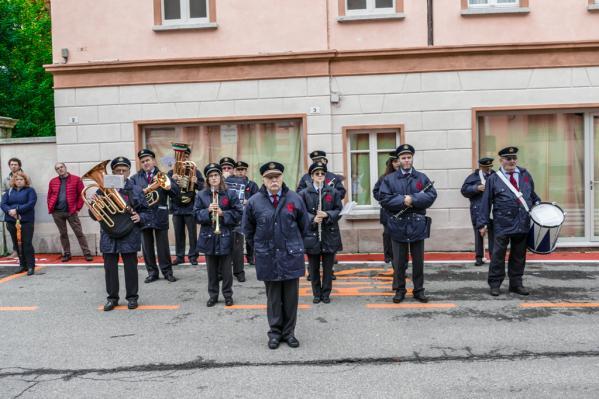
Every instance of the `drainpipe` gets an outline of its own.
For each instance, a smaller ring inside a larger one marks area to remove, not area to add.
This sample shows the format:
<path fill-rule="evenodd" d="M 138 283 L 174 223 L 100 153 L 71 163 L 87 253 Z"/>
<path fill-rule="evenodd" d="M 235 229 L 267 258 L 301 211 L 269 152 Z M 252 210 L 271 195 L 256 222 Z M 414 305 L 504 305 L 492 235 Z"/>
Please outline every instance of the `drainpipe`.
<path fill-rule="evenodd" d="M 433 27 L 433 0 L 427 0 L 427 17 L 428 39 L 428 46 L 433 46 L 434 44 Z"/>

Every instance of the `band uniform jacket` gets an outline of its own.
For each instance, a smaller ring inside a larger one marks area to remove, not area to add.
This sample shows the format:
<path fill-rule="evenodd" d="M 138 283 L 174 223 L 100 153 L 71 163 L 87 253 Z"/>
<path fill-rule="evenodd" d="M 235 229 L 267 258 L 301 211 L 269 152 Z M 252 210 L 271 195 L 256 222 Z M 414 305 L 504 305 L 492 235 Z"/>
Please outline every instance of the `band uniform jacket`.
<path fill-rule="evenodd" d="M 482 197 L 484 192 L 479 192 L 478 187 L 481 183 L 482 185 L 479 173 L 479 169 L 476 169 L 473 173 L 468 176 L 462 185 L 461 192 L 463 196 L 469 199 L 470 203 L 470 212 L 472 225 L 476 226 L 477 222 L 478 214 L 481 208 Z M 496 171 L 490 170 L 487 180 Z"/>
<path fill-rule="evenodd" d="M 515 195 L 501 179 L 498 175 L 502 171 L 498 171 L 487 179 L 486 186 L 481 202 L 481 208 L 477 219 L 476 228 L 479 229 L 489 224 L 491 209 L 493 214 L 493 220 L 494 232 L 496 236 L 506 236 L 518 234 L 528 234 L 530 228 L 531 218 Z M 534 182 L 532 176 L 526 169 L 519 167 L 520 174 L 518 184 L 521 193 L 529 208 L 529 209 L 536 203 L 541 201 L 540 197 L 534 192 Z"/>
<path fill-rule="evenodd" d="M 346 197 L 346 190 L 342 182 L 343 178 L 342 177 L 331 172 L 327 171 L 325 175 L 325 185 L 332 186 L 338 191 L 342 200 Z M 300 180 L 298 184 L 297 191 L 298 193 L 309 186 L 313 184 L 311 176 L 307 172 Z"/>
<path fill-rule="evenodd" d="M 328 217 L 323 220 L 321 230 L 322 236 L 319 242 L 318 235 L 318 224 L 313 222 L 318 209 L 319 195 L 313 184 L 310 185 L 299 193 L 306 206 L 310 219 L 310 229 L 309 234 L 304 241 L 306 253 L 315 255 L 322 253 L 335 253 L 342 250 L 342 242 L 338 222 L 341 217 L 340 213 L 343 207 L 340 195 L 333 187 L 328 186 L 324 186 L 320 196 L 322 201 L 321 210 L 327 213 Z M 311 236 L 310 240 L 306 239 Z"/>
<path fill-rule="evenodd" d="M 387 224 L 388 231 L 391 236 L 392 240 L 399 242 L 413 242 L 422 240 L 430 236 L 430 218 L 426 218 L 426 209 L 430 207 L 436 199 L 437 193 L 434 187 L 430 187 L 427 191 L 422 191 L 430 182 L 429 178 L 423 173 L 412 168 L 412 172 L 405 174 L 399 170 L 384 177 L 380 187 L 380 203 L 389 213 Z M 397 218 L 394 217 L 395 214 L 405 209 L 404 200 L 406 195 L 410 195 L 413 200 L 412 206 L 407 208 L 405 212 Z"/>
<path fill-rule="evenodd" d="M 384 175 L 379 177 L 379 178 L 375 184 L 373 190 L 373 196 L 380 204 L 380 186 L 385 176 Z M 389 214 L 384 207 L 380 206 L 380 214 L 379 218 L 380 222 L 383 226 L 386 226 L 388 222 Z"/>
<path fill-rule="evenodd" d="M 243 209 L 236 194 L 228 190 L 218 192 L 218 203 L 224 214 L 219 217 L 219 226 L 221 234 L 214 234 L 215 225 L 213 222 L 212 213 L 208 209 L 213 200 L 213 192 L 209 189 L 204 189 L 197 194 L 194 206 L 194 213 L 197 221 L 201 226 L 197 242 L 196 250 L 207 255 L 217 255 L 221 256 L 230 254 L 232 249 L 232 231 L 240 222 L 242 217 Z"/>
<path fill-rule="evenodd" d="M 135 253 L 141 250 L 141 227 L 148 222 L 151 217 L 145 196 L 141 188 L 133 183 L 130 179 L 125 179 L 124 188 L 118 192 L 125 201 L 140 217 L 140 222 L 134 224 L 134 228 L 125 236 L 120 238 L 112 238 L 101 228 L 100 249 L 102 253 Z"/>
<path fill-rule="evenodd" d="M 149 206 L 149 210 L 151 217 L 147 223 L 144 223 L 143 230 L 148 229 L 166 230 L 169 228 L 168 197 L 170 197 L 174 200 L 176 200 L 180 192 L 177 183 L 171 179 L 171 190 L 165 190 L 159 187 L 156 191 L 159 196 L 158 202 L 152 206 Z M 142 169 L 132 177 L 133 183 L 144 189 L 149 185 L 146 176 L 146 172 Z M 153 173 L 154 177 L 159 172 L 159 168 L 154 168 Z"/>
<path fill-rule="evenodd" d="M 174 215 L 193 215 L 194 209 L 195 199 L 186 205 L 181 204 L 178 199 L 171 196 L 169 196 L 170 212 Z M 194 186 L 194 189 L 196 192 L 204 189 L 205 181 L 201 172 L 196 168 L 196 175 L 197 181 Z M 172 181 L 173 170 L 171 169 L 167 174 Z M 178 187 L 180 192 L 181 192 L 180 187 Z"/>
<path fill-rule="evenodd" d="M 242 227 L 247 240 L 253 243 L 257 277 L 261 281 L 281 281 L 295 279 L 303 276 L 305 271 L 303 238 L 308 234 L 310 219 L 302 199 L 298 194 L 290 190 L 283 184 L 277 208 L 275 209 L 270 199 L 266 187 L 262 186 L 257 194 L 251 197 L 244 212 Z"/>

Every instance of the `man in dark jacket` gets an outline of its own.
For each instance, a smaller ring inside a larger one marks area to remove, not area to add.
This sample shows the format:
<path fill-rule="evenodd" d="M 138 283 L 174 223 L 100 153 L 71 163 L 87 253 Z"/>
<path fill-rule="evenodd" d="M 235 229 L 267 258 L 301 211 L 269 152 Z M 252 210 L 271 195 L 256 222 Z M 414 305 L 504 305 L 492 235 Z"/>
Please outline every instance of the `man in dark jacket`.
<path fill-rule="evenodd" d="M 245 162 L 241 161 L 237 161 L 235 165 L 235 175 L 242 180 L 245 187 L 245 191 L 243 195 L 243 199 L 242 204 L 245 208 L 249 199 L 258 192 L 259 189 L 258 185 L 247 176 L 247 172 L 249 165 Z M 254 265 L 254 261 L 253 248 L 248 240 L 245 240 L 246 255 L 247 261 L 250 265 Z M 243 233 L 241 230 L 240 232 L 242 235 Z"/>
<path fill-rule="evenodd" d="M 470 207 L 471 221 L 473 226 L 475 239 L 475 266 L 480 266 L 484 264 L 484 238 L 476 227 L 478 215 L 481 207 L 481 203 L 487 180 L 491 174 L 496 173 L 492 170 L 493 162 L 493 158 L 486 157 L 479 159 L 479 168 L 467 177 L 461 189 L 462 195 L 470 200 Z M 492 219 L 490 218 L 488 232 L 489 253 L 493 254 L 493 246 L 494 236 L 492 224 Z"/>
<path fill-rule="evenodd" d="M 437 194 L 430 180 L 424 173 L 416 171 L 413 167 L 413 156 L 415 148 L 407 143 L 398 147 L 396 152 L 401 164 L 400 170 L 386 176 L 381 184 L 380 191 L 380 204 L 389 212 L 388 229 L 392 239 L 394 276 L 393 287 L 396 293 L 393 299 L 393 303 L 399 303 L 404 300 L 406 291 L 405 282 L 405 264 L 408 260 L 408 251 L 412 256 L 413 273 L 412 278 L 414 286 L 413 297 L 423 303 L 428 302 L 428 298 L 424 295 L 424 275 L 423 271 L 424 261 L 424 240 L 430 236 L 430 218 L 426 217 L 426 211 L 435 201 Z"/>
<path fill-rule="evenodd" d="M 198 252 L 196 247 L 197 233 L 196 223 L 193 210 L 194 206 L 196 192 L 204 189 L 204 179 L 201 172 L 196 167 L 195 176 L 191 178 L 191 182 L 192 190 L 186 192 L 185 197 L 183 194 L 184 191 L 182 185 L 186 183 L 186 177 L 174 174 L 174 169 L 170 170 L 167 175 L 178 184 L 181 194 L 176 198 L 170 197 L 170 212 L 171 210 L 175 237 L 175 248 L 176 258 L 173 264 L 175 265 L 184 263 L 186 239 L 185 231 L 187 230 L 187 234 L 189 241 L 188 261 L 193 265 L 197 265 Z M 188 161 L 192 150 L 186 146 L 182 159 L 183 162 Z"/>
<path fill-rule="evenodd" d="M 263 177 L 263 184 L 259 192 L 250 199 L 244 212 L 242 226 L 247 240 L 251 241 L 254 247 L 257 279 L 265 282 L 267 298 L 267 314 L 270 327 L 268 347 L 275 350 L 282 341 L 286 341 L 289 346 L 295 348 L 300 345 L 295 336 L 299 288 L 299 278 L 304 275 L 305 270 L 303 237 L 308 233 L 310 219 L 300 196 L 287 188 L 283 181 L 284 166 L 277 162 L 269 162 L 261 166 L 260 172 Z"/>
<path fill-rule="evenodd" d="M 159 279 L 159 271 L 156 262 L 155 244 L 158 256 L 158 263 L 164 278 L 171 282 L 177 281 L 173 274 L 168 237 L 169 222 L 168 217 L 167 196 L 176 199 L 179 195 L 179 190 L 176 182 L 171 182 L 170 189 L 159 188 L 155 191 L 159 197 L 155 204 L 149 204 L 149 210 L 151 217 L 147 223 L 142 227 L 143 253 L 145 263 L 148 275 L 144 281 L 146 283 L 150 283 Z M 142 168 L 132 179 L 134 183 L 145 190 L 154 180 L 160 171 L 156 166 L 155 153 L 148 149 L 143 149 L 138 152 L 138 157 L 141 163 Z"/>
<path fill-rule="evenodd" d="M 71 259 L 70 242 L 68 237 L 67 222 L 69 223 L 78 241 L 86 261 L 92 261 L 93 257 L 90 251 L 79 220 L 78 213 L 83 206 L 83 200 L 81 195 L 84 185 L 79 177 L 68 173 L 65 163 L 59 162 L 54 165 L 58 176 L 50 180 L 48 190 L 47 201 L 48 211 L 53 217 L 55 223 L 59 231 L 61 244 L 63 249 L 62 262 L 66 262 Z"/>
<path fill-rule="evenodd" d="M 487 232 L 491 221 L 490 215 L 492 210 L 494 232 L 495 236 L 494 247 L 489 268 L 488 283 L 490 287 L 490 294 L 497 297 L 500 293 L 500 287 L 505 277 L 505 256 L 508 244 L 510 245 L 510 253 L 508 263 L 509 291 L 521 295 L 529 295 L 529 291 L 523 286 L 522 278 L 524 273 L 526 257 L 527 241 L 531 221 L 528 211 L 533 205 L 541 201 L 540 197 L 535 193 L 533 180 L 531 175 L 526 169 L 517 167 L 517 159 L 518 147 L 509 146 L 499 151 L 501 166 L 500 170 L 488 178 L 481 202 L 481 208 L 477 220 L 477 226 L 482 236 Z M 517 195 L 512 190 L 517 191 Z"/>

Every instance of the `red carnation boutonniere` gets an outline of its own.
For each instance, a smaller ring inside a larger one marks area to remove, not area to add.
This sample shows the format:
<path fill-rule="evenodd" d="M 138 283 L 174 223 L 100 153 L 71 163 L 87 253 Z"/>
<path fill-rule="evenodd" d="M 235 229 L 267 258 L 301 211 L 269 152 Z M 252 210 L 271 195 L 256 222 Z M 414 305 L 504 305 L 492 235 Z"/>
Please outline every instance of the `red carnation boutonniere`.
<path fill-rule="evenodd" d="M 228 197 L 223 197 L 221 201 L 221 205 L 225 207 L 229 205 L 229 201 Z"/>
<path fill-rule="evenodd" d="M 529 183 L 529 176 L 527 175 L 525 175 L 523 179 L 523 180 L 525 183 Z"/>
<path fill-rule="evenodd" d="M 328 185 L 330 184 L 331 180 L 329 179 L 325 179 L 325 184 Z"/>
<path fill-rule="evenodd" d="M 295 209 L 295 207 L 293 203 L 288 203 L 287 205 L 287 209 L 289 213 L 293 213 Z"/>
<path fill-rule="evenodd" d="M 331 203 L 333 198 L 332 197 L 330 194 L 326 194 L 324 198 L 324 199 L 327 203 Z"/>
<path fill-rule="evenodd" d="M 423 189 L 423 185 L 421 181 L 417 181 L 416 185 L 416 189 L 420 191 L 421 190 Z"/>

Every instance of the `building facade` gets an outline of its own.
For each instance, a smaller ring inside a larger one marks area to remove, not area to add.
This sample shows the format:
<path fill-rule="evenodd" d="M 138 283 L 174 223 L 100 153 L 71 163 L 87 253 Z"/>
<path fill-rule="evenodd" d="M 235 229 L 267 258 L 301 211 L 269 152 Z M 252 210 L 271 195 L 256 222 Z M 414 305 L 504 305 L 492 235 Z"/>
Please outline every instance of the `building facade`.
<path fill-rule="evenodd" d="M 370 191 L 384 167 L 387 152 L 404 141 L 416 146 L 415 166 L 434 179 L 439 196 L 430 213 L 434 221 L 428 250 L 466 250 L 474 247 L 467 200 L 460 195 L 460 187 L 481 156 L 494 156 L 504 145 L 520 146 L 520 164 L 533 172 L 537 191 L 544 200 L 558 202 L 568 213 L 559 244 L 566 246 L 599 246 L 599 198 L 592 186 L 599 180 L 599 16 L 599 3 L 592 0 L 210 0 L 52 0 L 54 63 L 45 68 L 54 75 L 56 118 L 56 158 L 81 175 L 98 162 L 119 155 L 133 157 L 142 146 L 157 151 L 161 169 L 167 170 L 173 159 L 170 142 L 185 142 L 193 144 L 192 159 L 201 166 L 227 155 L 250 163 L 250 176 L 259 181 L 258 164 L 274 158 L 286 163 L 286 182 L 293 187 L 308 165 L 307 153 L 318 148 L 328 152 L 331 170 L 343 176 L 349 199 L 359 203 L 342 223 L 345 250 L 380 253 L 382 230 L 378 222 L 379 208 Z M 86 221 L 88 230 L 99 229 L 95 223 Z"/>

